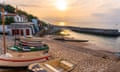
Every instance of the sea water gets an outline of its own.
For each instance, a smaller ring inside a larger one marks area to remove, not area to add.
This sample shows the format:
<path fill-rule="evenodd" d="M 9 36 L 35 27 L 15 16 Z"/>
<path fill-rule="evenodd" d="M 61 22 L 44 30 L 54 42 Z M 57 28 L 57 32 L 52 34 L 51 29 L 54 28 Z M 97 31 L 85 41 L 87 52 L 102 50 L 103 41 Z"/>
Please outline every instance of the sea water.
<path fill-rule="evenodd" d="M 100 47 L 101 49 L 98 50 L 103 50 L 103 47 L 105 50 L 112 51 L 112 52 L 120 52 L 120 37 L 107 37 L 107 36 L 99 36 L 99 35 L 85 34 L 85 33 L 76 33 L 76 32 L 72 32 L 71 30 L 70 35 L 72 37 L 76 39 L 80 39 L 80 40 L 89 40 L 89 43 L 96 45 L 96 46 Z M 109 50 L 110 48 L 111 50 Z M 94 46 L 93 46 L 94 47 Z M 94 49 L 95 49 L 95 48 Z M 113 50 L 113 51 L 112 51 Z"/>
<path fill-rule="evenodd" d="M 82 40 L 86 39 L 90 41 L 89 42 L 98 46 L 102 48 L 112 49 L 112 50 L 116 52 L 120 52 L 120 36 L 118 37 L 112 37 L 106 36 L 94 35 L 85 33 L 81 33 L 73 32 L 71 30 L 70 35 L 70 36 L 75 38 L 78 39 L 84 39 Z M 77 23 L 73 24 L 71 23 L 68 25 L 72 26 L 81 27 L 94 28 L 109 29 L 118 29 L 120 33 L 120 24 L 111 24 L 113 23 L 109 24 L 103 24 L 105 23 L 96 24 L 92 23 L 91 25 L 91 23 L 87 24 L 81 24 Z"/>

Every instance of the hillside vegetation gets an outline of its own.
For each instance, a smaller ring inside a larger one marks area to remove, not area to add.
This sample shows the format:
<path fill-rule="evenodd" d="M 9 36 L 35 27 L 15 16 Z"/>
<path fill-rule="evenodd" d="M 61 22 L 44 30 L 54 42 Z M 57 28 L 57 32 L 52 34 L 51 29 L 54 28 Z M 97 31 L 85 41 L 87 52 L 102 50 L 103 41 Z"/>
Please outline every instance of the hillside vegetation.
<path fill-rule="evenodd" d="M 39 19 L 36 16 L 33 16 L 33 15 L 21 10 L 17 10 L 17 14 L 21 15 L 21 14 L 27 16 L 29 22 L 30 21 L 31 22 L 33 18 Z M 8 13 L 15 13 L 15 8 L 12 6 L 11 5 L 5 5 L 4 8 L 6 12 L 8 12 Z M 14 22 L 14 18 L 13 17 L 6 17 L 6 19 L 5 19 L 5 24 L 7 24 L 8 25 Z M 3 22 L 1 21 L 1 15 L 0 15 L 0 25 Z M 0 10 L 4 6 L 0 5 Z M 0 14 L 2 14 L 0 13 Z M 1 11 L 0 11 L 1 12 Z"/>

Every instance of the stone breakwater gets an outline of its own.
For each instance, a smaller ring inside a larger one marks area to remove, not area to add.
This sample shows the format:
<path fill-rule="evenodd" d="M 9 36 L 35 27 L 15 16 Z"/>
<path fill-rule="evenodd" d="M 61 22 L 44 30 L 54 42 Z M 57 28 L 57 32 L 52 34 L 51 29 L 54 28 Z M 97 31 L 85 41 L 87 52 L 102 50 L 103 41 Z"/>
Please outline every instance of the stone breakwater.
<path fill-rule="evenodd" d="M 109 29 L 95 28 L 88 28 L 80 27 L 66 26 L 54 26 L 52 27 L 60 28 L 64 28 L 69 29 L 76 32 L 83 33 L 92 34 L 96 35 L 109 36 L 115 37 L 120 36 L 120 33 L 118 29 Z"/>

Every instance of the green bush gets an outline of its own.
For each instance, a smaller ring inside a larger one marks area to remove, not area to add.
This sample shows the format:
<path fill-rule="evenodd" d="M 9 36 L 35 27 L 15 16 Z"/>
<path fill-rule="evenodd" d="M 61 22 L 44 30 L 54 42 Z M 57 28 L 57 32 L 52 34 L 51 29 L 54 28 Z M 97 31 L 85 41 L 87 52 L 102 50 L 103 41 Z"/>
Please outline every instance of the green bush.
<path fill-rule="evenodd" d="M 37 17 L 27 13 L 21 10 L 19 10 L 16 12 L 20 15 L 24 15 L 27 16 L 29 22 L 30 21 L 31 22 L 33 18 L 38 19 Z M 7 11 L 9 13 L 15 13 L 15 8 L 13 6 L 9 5 L 5 5 L 4 7 L 5 11 Z M 13 18 L 8 18 L 6 19 L 6 24 L 7 22 L 8 24 L 12 22 L 13 22 Z M 0 8 L 2 8 L 3 7 L 0 3 Z M 1 14 L 0 16 L 0 21 L 1 21 Z M 9 21 L 7 21 L 7 20 L 11 20 Z M 1 22 L 0 22 L 0 23 L 1 23 Z"/>
<path fill-rule="evenodd" d="M 9 25 L 14 22 L 14 18 L 12 17 L 6 17 L 5 20 L 5 25 Z M 0 19 L 0 24 L 2 24 L 2 19 Z"/>

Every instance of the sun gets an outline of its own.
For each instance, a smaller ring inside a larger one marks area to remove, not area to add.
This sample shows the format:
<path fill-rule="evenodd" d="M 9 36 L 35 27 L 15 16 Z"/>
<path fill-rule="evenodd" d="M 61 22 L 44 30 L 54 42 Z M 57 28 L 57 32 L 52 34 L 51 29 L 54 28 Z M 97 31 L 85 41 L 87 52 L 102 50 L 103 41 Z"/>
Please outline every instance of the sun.
<path fill-rule="evenodd" d="M 67 2 L 64 0 L 57 0 L 56 4 L 56 8 L 60 10 L 62 10 L 62 11 L 67 9 Z"/>

